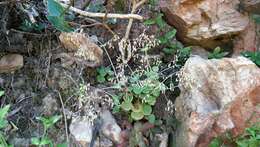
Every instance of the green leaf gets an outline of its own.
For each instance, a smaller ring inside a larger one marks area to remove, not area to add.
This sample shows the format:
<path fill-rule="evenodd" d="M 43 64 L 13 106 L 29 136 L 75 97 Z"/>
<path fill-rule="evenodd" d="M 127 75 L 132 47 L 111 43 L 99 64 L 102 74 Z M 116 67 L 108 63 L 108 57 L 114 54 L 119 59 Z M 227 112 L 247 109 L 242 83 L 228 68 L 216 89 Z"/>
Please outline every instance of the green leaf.
<path fill-rule="evenodd" d="M 210 142 L 209 147 L 221 147 L 222 142 L 219 138 L 215 138 Z"/>
<path fill-rule="evenodd" d="M 172 29 L 174 30 L 168 32 L 165 34 L 165 38 L 167 38 L 169 40 L 173 38 L 173 36 L 174 38 L 177 32 L 176 29 Z"/>
<path fill-rule="evenodd" d="M 147 94 L 149 94 L 153 89 L 154 88 L 147 85 L 144 85 L 142 89 L 142 93 Z"/>
<path fill-rule="evenodd" d="M 159 27 L 161 29 L 167 24 L 165 22 L 162 18 L 163 14 L 160 13 L 155 19 L 156 23 Z"/>
<path fill-rule="evenodd" d="M 7 120 L 1 119 L 0 122 L 0 129 L 5 128 L 7 126 L 8 122 Z"/>
<path fill-rule="evenodd" d="M 112 98 L 115 105 L 119 105 L 120 103 L 120 97 L 116 95 L 113 95 Z"/>
<path fill-rule="evenodd" d="M 5 119 L 6 115 L 7 115 L 10 108 L 10 105 L 8 105 L 4 106 L 4 107 L 0 109 L 0 119 Z"/>
<path fill-rule="evenodd" d="M 156 102 L 156 97 L 149 95 L 148 95 L 145 100 L 148 104 L 153 106 Z"/>
<path fill-rule="evenodd" d="M 138 95 L 139 94 L 143 93 L 142 92 L 142 87 L 138 86 L 139 85 L 134 85 L 132 88 L 133 92 Z"/>
<path fill-rule="evenodd" d="M 151 105 L 145 104 L 143 106 L 143 111 L 144 115 L 150 115 L 152 113 L 152 109 Z"/>
<path fill-rule="evenodd" d="M 51 144 L 52 141 L 48 138 L 46 137 L 44 138 L 42 138 L 40 142 L 40 145 L 44 145 Z"/>
<path fill-rule="evenodd" d="M 159 71 L 159 67 L 157 66 L 153 66 L 152 69 L 154 72 L 158 72 Z"/>
<path fill-rule="evenodd" d="M 65 32 L 71 32 L 74 30 L 69 26 L 68 22 L 65 21 L 63 17 L 57 16 L 47 16 L 47 19 L 51 22 L 54 27 L 60 31 Z"/>
<path fill-rule="evenodd" d="M 113 108 L 112 112 L 115 113 L 121 112 L 120 111 L 120 106 L 119 105 L 115 105 Z"/>
<path fill-rule="evenodd" d="M 6 93 L 4 91 L 0 91 L 0 97 L 4 95 Z"/>
<path fill-rule="evenodd" d="M 151 114 L 152 115 L 147 116 L 147 120 L 151 123 L 154 124 L 156 120 L 155 115 Z"/>
<path fill-rule="evenodd" d="M 215 48 L 213 53 L 217 54 L 221 52 L 221 48 L 219 47 L 217 47 Z"/>
<path fill-rule="evenodd" d="M 48 0 L 47 3 L 47 8 L 49 16 L 56 16 L 60 17 L 61 15 L 64 11 L 64 9 L 57 1 L 53 0 Z"/>
<path fill-rule="evenodd" d="M 133 107 L 132 103 L 128 101 L 124 101 L 121 105 L 121 108 L 126 111 L 132 110 L 130 109 Z"/>
<path fill-rule="evenodd" d="M 143 108 L 142 107 L 143 105 L 139 103 L 135 103 L 131 110 L 134 112 L 143 112 Z"/>
<path fill-rule="evenodd" d="M 60 120 L 62 116 L 60 115 L 54 115 L 56 116 L 52 116 L 48 118 L 42 117 L 37 117 L 37 119 L 41 121 L 43 124 L 45 128 L 46 129 L 47 129 L 53 126 L 56 122 Z"/>
<path fill-rule="evenodd" d="M 252 16 L 256 23 L 259 24 L 260 24 L 260 15 L 255 14 Z"/>
<path fill-rule="evenodd" d="M 162 36 L 161 36 L 157 39 L 159 39 L 160 44 L 166 44 L 168 41 L 166 37 Z"/>
<path fill-rule="evenodd" d="M 98 68 L 97 71 L 99 74 L 99 75 L 104 76 L 108 75 L 107 74 L 105 67 L 101 66 L 103 67 Z"/>
<path fill-rule="evenodd" d="M 156 23 L 157 22 L 153 19 L 148 19 L 144 21 L 144 24 L 147 25 L 152 25 Z"/>
<path fill-rule="evenodd" d="M 143 112 L 131 112 L 131 118 L 132 118 L 137 121 L 142 119 L 144 116 Z"/>
<path fill-rule="evenodd" d="M 35 137 L 31 138 L 31 143 L 34 145 L 40 145 L 41 142 L 39 138 Z"/>
<path fill-rule="evenodd" d="M 152 95 L 156 97 L 158 97 L 160 94 L 160 89 L 159 88 L 155 88 L 152 92 Z"/>
<path fill-rule="evenodd" d="M 135 83 L 139 81 L 140 77 L 140 75 L 136 74 L 132 76 L 129 81 L 132 83 Z"/>
<path fill-rule="evenodd" d="M 163 48 L 163 52 L 169 55 L 173 55 L 175 50 L 171 48 Z"/>
<path fill-rule="evenodd" d="M 104 83 L 106 80 L 104 76 L 100 75 L 97 76 L 97 81 L 100 83 Z"/>
<path fill-rule="evenodd" d="M 68 147 L 68 143 L 63 143 L 61 144 L 57 144 L 57 147 Z"/>

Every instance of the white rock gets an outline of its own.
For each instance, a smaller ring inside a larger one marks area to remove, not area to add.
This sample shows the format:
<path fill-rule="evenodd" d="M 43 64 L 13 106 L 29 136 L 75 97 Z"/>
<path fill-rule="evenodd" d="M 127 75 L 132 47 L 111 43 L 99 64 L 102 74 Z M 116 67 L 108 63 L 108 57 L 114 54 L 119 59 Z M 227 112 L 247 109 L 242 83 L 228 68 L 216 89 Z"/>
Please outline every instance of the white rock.
<path fill-rule="evenodd" d="M 92 138 L 92 127 L 93 127 L 92 125 L 86 117 L 75 117 L 77 118 L 73 118 L 69 128 L 71 134 L 72 134 L 76 141 L 86 144 L 90 143 Z"/>

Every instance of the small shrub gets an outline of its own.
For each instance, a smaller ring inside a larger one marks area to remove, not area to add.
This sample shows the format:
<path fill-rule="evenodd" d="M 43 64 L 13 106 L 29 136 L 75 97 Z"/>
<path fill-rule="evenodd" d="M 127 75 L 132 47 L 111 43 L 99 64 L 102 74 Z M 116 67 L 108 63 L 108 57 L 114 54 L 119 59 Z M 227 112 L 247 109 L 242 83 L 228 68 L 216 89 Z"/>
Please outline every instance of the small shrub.
<path fill-rule="evenodd" d="M 52 141 L 47 135 L 48 130 L 52 128 L 56 122 L 58 122 L 61 118 L 61 116 L 60 115 L 56 115 L 54 116 L 46 118 L 48 117 L 37 117 L 38 120 L 42 123 L 44 128 L 44 132 L 42 136 L 40 137 L 35 137 L 31 138 L 31 143 L 34 145 L 39 146 L 43 146 L 48 145 L 52 147 L 53 147 L 53 143 Z M 61 146 L 63 147 L 67 145 L 65 144 L 57 144 L 57 146 Z"/>
<path fill-rule="evenodd" d="M 114 74 L 114 72 L 110 69 L 112 68 L 107 67 L 103 67 L 103 66 L 97 69 L 98 76 L 97 74 L 97 80 L 99 83 L 103 83 L 110 80 Z"/>
<path fill-rule="evenodd" d="M 222 51 L 220 47 L 216 47 L 213 52 L 208 54 L 208 59 L 220 59 L 224 57 L 229 53 Z"/>
<path fill-rule="evenodd" d="M 10 105 L 8 105 L 4 106 L 4 107 L 0 109 L 0 146 L 3 147 L 1 146 L 6 147 L 10 147 L 12 146 L 7 144 L 9 143 L 6 142 L 6 137 L 5 139 L 4 132 L 2 130 L 6 128 L 8 124 L 7 118 L 6 117 L 10 108 Z M 0 91 L 0 97 L 2 97 L 4 95 L 4 91 Z"/>
<path fill-rule="evenodd" d="M 159 67 L 157 66 L 153 66 L 143 72 L 137 73 L 132 74 L 129 79 L 127 84 L 123 87 L 117 87 L 124 90 L 119 94 L 113 97 L 114 103 L 115 103 L 114 112 L 117 112 L 121 110 L 127 112 L 132 120 L 139 121 L 137 120 L 145 119 L 149 121 L 150 123 L 154 123 L 155 121 L 155 116 L 153 113 L 153 107 L 155 104 L 156 100 L 159 96 L 162 91 L 165 91 L 166 87 L 159 79 Z"/>
<path fill-rule="evenodd" d="M 248 58 L 252 61 L 259 67 L 260 67 L 260 51 L 253 52 L 249 51 L 246 51 L 241 53 L 244 57 Z"/>
<path fill-rule="evenodd" d="M 250 128 L 246 128 L 244 134 L 236 138 L 232 138 L 227 132 L 225 136 L 220 136 L 216 138 L 214 138 L 211 142 L 209 146 L 212 147 L 218 147 L 225 146 L 227 144 L 236 144 L 237 147 L 259 147 L 260 145 L 260 125 L 259 123 L 254 125 L 253 124 Z M 225 141 L 225 142 L 223 141 L 224 139 Z"/>

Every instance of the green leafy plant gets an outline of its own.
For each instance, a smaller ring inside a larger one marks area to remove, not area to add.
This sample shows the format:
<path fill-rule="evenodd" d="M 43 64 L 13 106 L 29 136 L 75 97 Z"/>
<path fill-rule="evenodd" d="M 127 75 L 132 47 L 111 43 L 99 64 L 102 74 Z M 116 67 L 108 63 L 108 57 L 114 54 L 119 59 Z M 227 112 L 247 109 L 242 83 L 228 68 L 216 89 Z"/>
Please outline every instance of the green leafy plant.
<path fill-rule="evenodd" d="M 222 140 L 219 138 L 214 138 L 209 145 L 209 147 L 221 147 L 222 143 Z"/>
<path fill-rule="evenodd" d="M 260 145 L 260 125 L 259 123 L 254 125 L 253 124 L 250 128 L 246 128 L 244 133 L 238 137 L 234 138 L 228 133 L 225 133 L 225 136 L 220 136 L 213 139 L 210 143 L 209 147 L 219 147 L 230 144 L 236 144 L 237 147 L 259 147 Z"/>
<path fill-rule="evenodd" d="M 162 19 L 163 15 L 164 14 L 160 13 L 154 18 L 145 20 L 144 23 L 146 25 L 155 25 L 156 24 L 159 28 L 161 30 L 165 27 L 166 23 L 163 19 L 163 17 Z"/>
<path fill-rule="evenodd" d="M 7 143 L 3 132 L 2 133 L 2 129 L 6 128 L 6 127 L 8 123 L 7 118 L 6 119 L 9 109 L 10 109 L 10 105 L 8 105 L 4 106 L 4 107 L 0 109 L 0 146 L 3 147 L 1 146 L 6 147 L 10 147 L 12 146 L 7 144 L 9 143 Z M 0 96 L 1 98 L 4 94 L 4 91 L 0 91 Z"/>
<path fill-rule="evenodd" d="M 177 42 L 172 40 L 174 39 L 177 32 L 177 30 L 173 28 L 169 31 L 165 33 L 163 31 L 166 25 L 166 23 L 163 19 L 163 14 L 159 13 L 156 18 L 151 19 L 147 19 L 144 23 L 146 25 L 157 25 L 159 29 L 159 31 L 157 37 L 160 42 L 161 45 L 164 46 L 163 51 L 166 55 L 177 55 L 178 59 L 177 61 L 179 65 L 183 65 L 185 62 L 189 57 L 191 52 L 191 48 L 190 47 L 186 47 L 184 48 Z M 161 35 L 162 34 L 164 35 Z"/>
<path fill-rule="evenodd" d="M 103 83 L 110 80 L 114 74 L 114 73 L 111 69 L 110 67 L 103 67 L 103 66 L 97 69 L 98 74 L 97 79 L 97 80 L 99 83 Z"/>
<path fill-rule="evenodd" d="M 220 47 L 216 47 L 213 52 L 208 54 L 208 59 L 220 59 L 224 57 L 228 54 L 227 52 L 223 52 Z"/>
<path fill-rule="evenodd" d="M 260 25 L 260 15 L 254 14 L 253 13 L 252 17 L 258 25 L 259 23 Z"/>
<path fill-rule="evenodd" d="M 122 110 L 128 113 L 129 113 L 130 118 L 136 121 L 143 119 L 144 119 L 148 120 L 151 124 L 155 122 L 155 115 L 151 112 L 153 112 L 152 107 L 155 105 L 157 97 L 159 96 L 161 92 L 165 90 L 166 88 L 164 84 L 160 82 L 159 77 L 159 67 L 157 66 L 153 66 L 146 70 L 143 74 L 139 73 L 135 73 L 129 78 L 128 85 L 125 86 L 125 88 L 121 88 L 119 89 L 124 89 L 124 91 L 118 95 L 113 97 L 116 107 L 113 109 Z"/>
<path fill-rule="evenodd" d="M 47 2 L 47 6 L 48 14 L 47 18 L 52 24 L 55 28 L 63 32 L 70 32 L 74 30 L 69 26 L 69 25 L 67 21 L 66 22 L 64 17 L 65 13 L 65 10 L 57 1 L 53 0 L 48 0 Z"/>
<path fill-rule="evenodd" d="M 246 131 L 243 135 L 236 139 L 236 143 L 238 146 L 239 147 L 259 147 L 260 145 L 260 124 L 256 125 L 254 125 L 251 127 L 246 129 Z"/>
<path fill-rule="evenodd" d="M 30 21 L 26 19 L 22 22 L 22 23 L 20 27 L 19 28 L 24 31 L 30 32 L 31 31 L 42 31 L 45 27 L 46 26 L 42 23 L 33 23 Z"/>
<path fill-rule="evenodd" d="M 39 137 L 35 137 L 31 138 L 31 143 L 34 145 L 41 146 L 48 145 L 52 147 L 53 147 L 53 143 L 51 139 L 49 137 L 48 139 L 47 133 L 48 129 L 49 129 L 54 126 L 54 124 L 60 120 L 61 118 L 61 116 L 60 115 L 56 115 L 48 118 L 46 117 L 38 117 L 37 119 L 42 122 L 44 128 L 44 132 L 42 136 L 38 138 Z"/>
<path fill-rule="evenodd" d="M 249 51 L 246 51 L 241 53 L 244 57 L 248 58 L 252 61 L 258 66 L 260 67 L 260 51 L 253 52 Z"/>

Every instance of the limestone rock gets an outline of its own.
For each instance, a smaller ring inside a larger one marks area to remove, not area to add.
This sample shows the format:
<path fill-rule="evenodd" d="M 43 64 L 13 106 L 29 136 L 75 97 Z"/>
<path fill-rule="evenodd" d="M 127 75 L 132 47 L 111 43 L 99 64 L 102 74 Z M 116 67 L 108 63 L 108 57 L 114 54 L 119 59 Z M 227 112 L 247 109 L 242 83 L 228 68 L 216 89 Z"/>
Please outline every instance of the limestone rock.
<path fill-rule="evenodd" d="M 236 136 L 242 133 L 245 128 L 249 126 L 249 123 L 255 123 L 260 117 L 260 109 L 256 106 L 260 104 L 260 69 L 253 63 L 249 60 L 243 57 L 216 59 L 208 60 L 197 56 L 193 56 L 187 61 L 182 71 L 180 83 L 181 95 L 177 98 L 175 103 L 176 109 L 176 116 L 182 123 L 181 127 L 178 128 L 177 135 L 177 146 L 186 147 L 203 147 L 207 146 L 213 138 L 226 132 L 231 131 L 232 135 Z"/>
<path fill-rule="evenodd" d="M 103 57 L 103 51 L 99 46 L 94 43 L 87 37 L 84 34 L 80 33 L 64 33 L 64 32 L 60 34 L 59 38 L 64 47 L 69 51 L 67 52 L 73 53 L 71 56 L 71 57 L 75 62 L 84 64 L 84 65 L 92 67 L 98 66 L 102 63 Z"/>
<path fill-rule="evenodd" d="M 70 132 L 73 136 L 75 140 L 79 143 L 83 145 L 86 145 L 90 143 L 92 138 L 92 127 L 93 127 L 92 125 L 87 118 L 88 117 L 75 117 L 77 118 L 73 118 L 69 128 Z"/>
<path fill-rule="evenodd" d="M 101 128 L 101 131 L 103 134 L 114 142 L 116 143 L 120 143 L 120 140 L 121 136 L 120 138 L 121 129 L 116 122 L 116 121 L 112 115 L 111 112 L 106 110 L 107 111 L 102 112 L 100 116 L 103 124 Z"/>
<path fill-rule="evenodd" d="M 241 1 L 241 5 L 243 9 L 249 12 L 254 13 L 260 14 L 260 0 L 239 0 Z"/>
<path fill-rule="evenodd" d="M 160 4 L 162 9 L 166 16 L 167 21 L 177 29 L 177 37 L 182 40 L 182 41 L 191 45 L 198 45 L 203 47 L 212 49 L 224 43 L 229 42 L 232 38 L 232 36 L 238 34 L 245 29 L 248 24 L 249 20 L 248 16 L 243 15 L 238 12 L 237 8 L 239 4 L 239 0 L 161 0 Z"/>
<path fill-rule="evenodd" d="M 18 54 L 10 54 L 3 56 L 0 60 L 0 73 L 9 73 L 17 70 L 23 67 L 23 56 Z"/>

